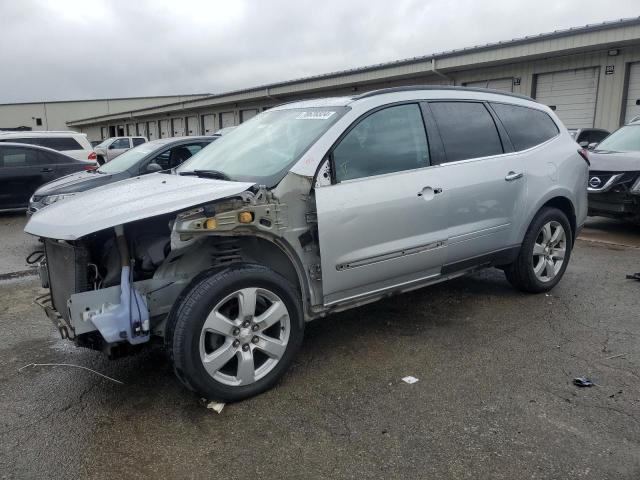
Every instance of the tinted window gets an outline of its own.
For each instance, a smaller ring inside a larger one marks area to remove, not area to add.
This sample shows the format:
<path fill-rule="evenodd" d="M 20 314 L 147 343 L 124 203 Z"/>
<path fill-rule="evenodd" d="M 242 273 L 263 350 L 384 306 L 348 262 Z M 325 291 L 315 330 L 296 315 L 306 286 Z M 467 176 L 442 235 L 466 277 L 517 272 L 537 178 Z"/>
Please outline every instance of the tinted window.
<path fill-rule="evenodd" d="M 157 163 L 163 170 L 171 168 L 170 158 L 171 154 L 171 150 L 166 150 L 166 151 L 157 156 L 148 163 Z"/>
<path fill-rule="evenodd" d="M 343 139 L 333 152 L 336 180 L 340 181 L 424 167 L 429 165 L 429 157 L 427 141 L 422 117 L 419 106 L 414 104 L 386 108 L 368 116 L 358 123 Z"/>
<path fill-rule="evenodd" d="M 129 140 L 128 138 L 121 138 L 116 140 L 111 144 L 110 148 L 113 149 L 127 149 L 130 147 Z"/>
<path fill-rule="evenodd" d="M 38 164 L 37 151 L 27 148 L 2 148 L 0 151 L 0 167 L 18 167 L 33 166 Z"/>
<path fill-rule="evenodd" d="M 494 110 L 505 128 L 516 151 L 526 149 L 542 143 L 556 136 L 559 131 L 556 125 L 550 117 L 544 112 L 527 107 L 501 104 L 491 104 Z"/>
<path fill-rule="evenodd" d="M 589 143 L 596 142 L 600 142 L 610 134 L 607 131 L 595 130 L 593 131 L 592 131 L 589 139 Z"/>
<path fill-rule="evenodd" d="M 436 120 L 446 155 L 446 161 L 448 162 L 494 155 L 503 153 L 502 145 L 493 118 L 484 105 L 480 103 L 462 102 L 433 102 L 430 106 Z"/>
<path fill-rule="evenodd" d="M 134 147 L 143 144 L 141 143 L 145 143 L 145 140 L 142 138 L 133 138 L 132 141 L 133 141 L 133 145 Z"/>
<path fill-rule="evenodd" d="M 73 138 L 71 137 L 53 137 L 49 138 L 37 138 L 34 143 L 40 145 L 59 151 L 77 150 L 81 150 L 85 149 Z"/>

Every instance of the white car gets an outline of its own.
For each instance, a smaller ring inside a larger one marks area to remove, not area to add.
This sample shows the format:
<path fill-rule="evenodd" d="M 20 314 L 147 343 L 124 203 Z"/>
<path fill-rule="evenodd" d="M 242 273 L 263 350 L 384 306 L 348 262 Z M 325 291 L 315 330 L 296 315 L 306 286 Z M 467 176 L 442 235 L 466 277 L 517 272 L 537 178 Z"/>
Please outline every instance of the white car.
<path fill-rule="evenodd" d="M 94 147 L 94 150 L 96 154 L 96 159 L 100 165 L 110 161 L 121 154 L 130 149 L 147 142 L 147 137 L 135 136 L 133 137 L 111 137 L 106 139 L 102 142 Z"/>
<path fill-rule="evenodd" d="M 54 150 L 62 152 L 66 155 L 79 160 L 95 162 L 97 157 L 90 143 L 85 134 L 72 131 L 4 131 L 0 133 L 0 142 L 7 142 L 37 145 L 50 148 Z"/>

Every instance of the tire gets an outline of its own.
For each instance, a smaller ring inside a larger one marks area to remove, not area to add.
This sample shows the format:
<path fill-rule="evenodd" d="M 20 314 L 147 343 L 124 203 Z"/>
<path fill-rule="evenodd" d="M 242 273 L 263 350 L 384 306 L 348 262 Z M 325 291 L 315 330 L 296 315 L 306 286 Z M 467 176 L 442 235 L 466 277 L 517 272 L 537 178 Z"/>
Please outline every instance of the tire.
<path fill-rule="evenodd" d="M 208 399 L 224 402 L 233 402 L 257 395 L 273 387 L 288 369 L 303 340 L 304 322 L 299 292 L 287 279 L 262 265 L 238 264 L 221 270 L 207 272 L 195 280 L 178 299 L 167 323 L 166 345 L 177 377 L 185 386 Z"/>
<path fill-rule="evenodd" d="M 549 291 L 560 281 L 566 269 L 570 259 L 573 242 L 571 227 L 566 215 L 559 208 L 545 207 L 538 212 L 531 223 L 526 233 L 518 255 L 515 261 L 504 269 L 507 280 L 515 287 L 525 292 L 534 293 L 540 293 Z M 559 229 L 558 237 L 553 237 Z"/>

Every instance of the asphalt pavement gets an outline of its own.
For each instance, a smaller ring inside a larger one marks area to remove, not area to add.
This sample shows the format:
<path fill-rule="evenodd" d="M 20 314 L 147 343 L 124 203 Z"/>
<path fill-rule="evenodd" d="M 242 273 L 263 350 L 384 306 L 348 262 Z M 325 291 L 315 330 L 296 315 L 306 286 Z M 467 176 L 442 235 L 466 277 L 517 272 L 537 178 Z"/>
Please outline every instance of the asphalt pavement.
<path fill-rule="evenodd" d="M 500 271 L 494 269 L 348 311 L 307 325 L 305 341 L 293 367 L 275 389 L 250 400 L 226 405 L 220 415 L 206 408 L 198 397 L 179 386 L 163 351 L 150 349 L 139 356 L 110 361 L 97 352 L 76 348 L 58 337 L 51 324 L 31 300 L 40 290 L 35 276 L 0 281 L 0 435 L 0 478 L 304 478 L 605 479 L 640 479 L 640 282 L 626 279 L 625 274 L 640 271 L 640 232 L 595 218 L 578 241 L 564 279 L 549 295 L 525 295 L 511 288 Z M 124 383 L 120 384 L 73 366 L 22 367 L 34 363 L 61 363 L 87 367 Z M 589 376 L 596 386 L 580 389 L 571 383 L 577 376 Z M 419 380 L 411 385 L 400 380 L 409 374 Z M 8 253 L 3 229 L 2 263 Z"/>

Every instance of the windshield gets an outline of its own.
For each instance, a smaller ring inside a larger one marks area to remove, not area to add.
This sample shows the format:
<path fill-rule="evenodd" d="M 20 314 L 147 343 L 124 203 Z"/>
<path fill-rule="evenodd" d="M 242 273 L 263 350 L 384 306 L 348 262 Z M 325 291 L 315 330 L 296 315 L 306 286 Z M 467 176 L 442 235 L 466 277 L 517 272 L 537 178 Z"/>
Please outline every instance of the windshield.
<path fill-rule="evenodd" d="M 94 148 L 105 148 L 112 142 L 113 138 L 108 138 L 97 144 Z"/>
<path fill-rule="evenodd" d="M 144 157 L 158 148 L 158 145 L 152 142 L 149 142 L 130 149 L 98 168 L 97 172 L 112 174 L 119 173 L 129 169 Z"/>
<path fill-rule="evenodd" d="M 624 152 L 640 151 L 640 125 L 626 125 L 616 131 L 608 136 L 601 142 L 597 146 L 597 150 L 604 150 Z"/>
<path fill-rule="evenodd" d="M 199 152 L 176 170 L 181 174 L 198 170 L 212 170 L 220 172 L 232 180 L 258 182 L 270 186 L 275 185 L 284 175 L 289 167 L 339 118 L 347 111 L 347 107 L 322 107 L 266 111 L 238 127 Z"/>

